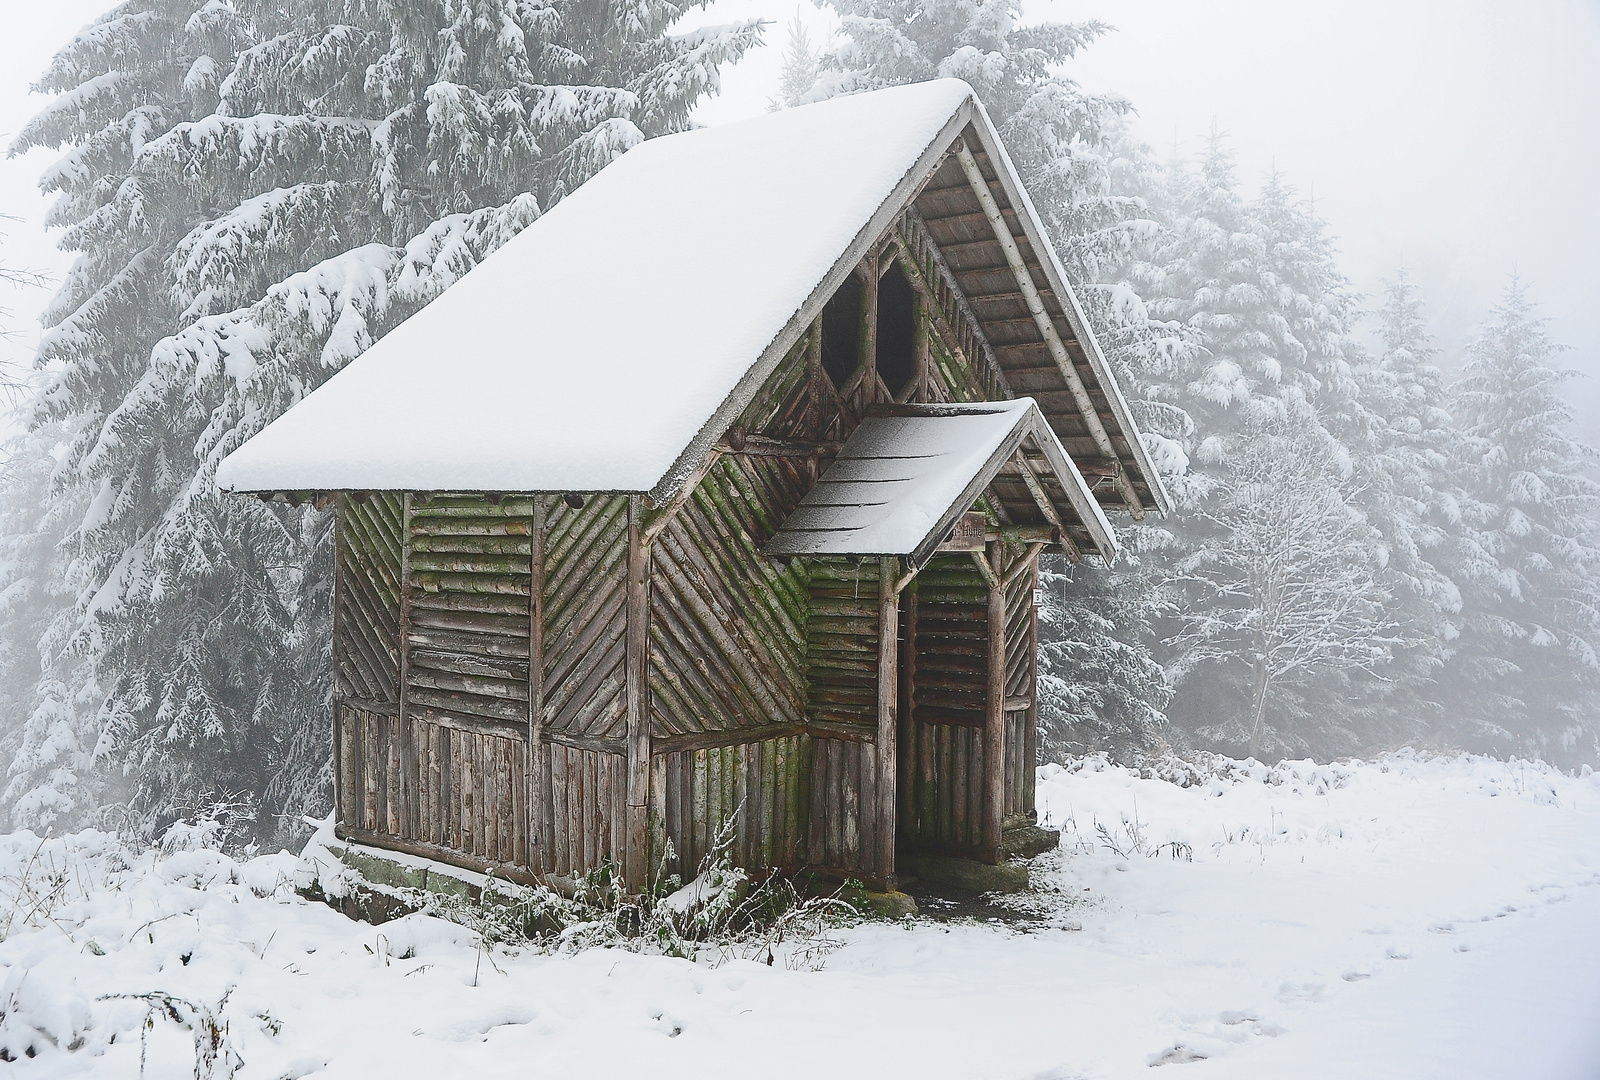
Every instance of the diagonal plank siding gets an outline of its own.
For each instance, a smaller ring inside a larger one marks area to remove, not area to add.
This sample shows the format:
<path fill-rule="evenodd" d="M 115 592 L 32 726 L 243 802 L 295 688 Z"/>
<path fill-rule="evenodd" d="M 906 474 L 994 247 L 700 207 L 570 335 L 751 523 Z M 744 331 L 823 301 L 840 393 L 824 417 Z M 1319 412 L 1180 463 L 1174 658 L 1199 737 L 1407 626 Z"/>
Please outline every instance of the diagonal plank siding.
<path fill-rule="evenodd" d="M 627 550 L 626 498 L 615 496 L 588 497 L 581 509 L 570 508 L 562 499 L 546 497 L 544 548 L 544 732 L 550 737 L 622 738 L 626 728 L 625 665 L 625 569 Z"/>
<path fill-rule="evenodd" d="M 801 722 L 804 716 L 805 584 L 798 561 L 785 568 L 762 556 L 759 549 L 799 497 L 801 478 L 782 460 L 722 458 L 654 541 L 649 617 L 649 665 L 650 712 L 653 738 Z"/>
<path fill-rule="evenodd" d="M 399 695 L 400 647 L 399 643 L 402 499 L 396 495 L 378 493 L 361 503 L 344 497 L 338 501 L 336 526 L 337 596 L 333 650 L 337 697 L 374 703 L 398 703 Z"/>

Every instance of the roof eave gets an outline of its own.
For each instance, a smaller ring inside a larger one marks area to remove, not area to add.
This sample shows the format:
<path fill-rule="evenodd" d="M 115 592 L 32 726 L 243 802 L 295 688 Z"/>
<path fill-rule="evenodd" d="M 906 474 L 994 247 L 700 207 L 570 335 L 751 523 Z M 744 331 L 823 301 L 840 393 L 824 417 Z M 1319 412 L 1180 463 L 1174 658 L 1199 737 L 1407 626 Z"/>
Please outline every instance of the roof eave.
<path fill-rule="evenodd" d="M 1017 180 L 1016 171 L 982 103 L 973 98 L 968 99 L 974 106 L 974 127 L 984 144 L 985 152 L 1000 165 L 995 171 L 1035 252 L 1043 256 L 1040 261 L 1052 290 L 1061 298 L 1068 323 L 1083 348 L 1103 392 L 1150 492 L 1157 511 L 1164 514 L 1170 511 L 1170 498 L 1143 444 L 1138 427 L 1117 381 L 1070 285 L 1054 247 L 1045 236 L 1041 220 L 1026 191 Z"/>

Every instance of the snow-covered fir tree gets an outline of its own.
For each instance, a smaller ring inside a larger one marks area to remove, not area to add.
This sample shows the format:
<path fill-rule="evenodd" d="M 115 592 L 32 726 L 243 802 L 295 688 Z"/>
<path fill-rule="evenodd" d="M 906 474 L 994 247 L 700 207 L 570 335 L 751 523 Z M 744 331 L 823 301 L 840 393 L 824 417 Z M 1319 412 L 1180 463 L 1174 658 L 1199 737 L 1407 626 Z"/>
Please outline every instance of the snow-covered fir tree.
<path fill-rule="evenodd" d="M 1451 563 L 1461 554 L 1459 525 L 1467 498 L 1457 479 L 1462 440 L 1449 413 L 1445 385 L 1417 288 L 1402 271 L 1385 289 L 1383 305 L 1376 312 L 1381 353 L 1355 368 L 1362 407 L 1341 432 L 1352 454 L 1356 502 L 1377 532 L 1383 579 L 1392 595 L 1391 611 L 1397 623 L 1399 643 L 1383 680 L 1363 680 L 1346 687 L 1346 712 L 1369 748 L 1421 741 L 1449 745 L 1450 718 L 1440 709 L 1437 676 L 1455 632 L 1461 596 L 1450 574 Z"/>
<path fill-rule="evenodd" d="M 1371 668 L 1327 663 L 1291 679 L 1263 679 L 1258 650 L 1241 636 L 1199 634 L 1219 596 L 1250 585 L 1243 577 L 1224 586 L 1216 577 L 1234 564 L 1210 562 L 1207 581 L 1186 572 L 1246 538 L 1232 534 L 1248 522 L 1217 510 L 1234 500 L 1262 430 L 1280 430 L 1285 452 L 1314 453 L 1320 480 L 1335 485 L 1341 504 L 1359 516 L 1356 454 L 1346 442 L 1352 432 L 1371 429 L 1352 362 L 1359 354 L 1351 335 L 1357 313 L 1351 289 L 1337 267 L 1325 224 L 1280 176 L 1272 175 L 1254 198 L 1247 195 L 1236 177 L 1234 158 L 1223 137 L 1214 132 L 1195 166 L 1175 161 L 1152 198 L 1165 226 L 1149 246 L 1146 264 L 1134 272 L 1155 317 L 1179 324 L 1198 337 L 1200 347 L 1177 353 L 1175 361 L 1145 391 L 1190 416 L 1194 429 L 1182 442 L 1192 468 L 1173 488 L 1176 512 L 1158 526 L 1171 536 L 1168 620 L 1158 626 L 1166 643 L 1157 653 L 1178 683 L 1168 713 L 1189 738 L 1239 749 L 1267 730 L 1278 734 L 1261 745 L 1333 753 L 1358 749 L 1366 739 L 1339 704 L 1351 694 L 1350 678 Z M 1355 567 L 1383 592 L 1381 535 L 1363 528 L 1345 555 L 1360 551 Z M 1225 639 L 1235 642 L 1231 662 L 1225 662 Z M 1307 503 L 1304 513 L 1323 512 Z"/>
<path fill-rule="evenodd" d="M 1460 635 L 1440 680 L 1447 707 L 1470 745 L 1499 752 L 1535 754 L 1559 761 L 1595 760 L 1600 750 L 1600 528 L 1600 486 L 1589 475 L 1595 452 L 1571 438 L 1572 413 L 1558 388 L 1575 373 L 1555 365 L 1559 350 L 1521 283 L 1513 282 L 1469 349 L 1463 377 L 1450 389 L 1453 409 L 1468 441 L 1464 480 L 1472 501 L 1463 515 L 1460 541 L 1470 553 L 1456 562 L 1462 602 Z"/>
<path fill-rule="evenodd" d="M 219 460 L 617 155 L 648 136 L 684 129 L 694 102 L 719 88 L 719 70 L 758 40 L 754 22 L 670 34 L 688 6 L 657 0 L 590 0 L 553 6 L 519 0 L 126 0 L 60 52 L 38 87 L 60 95 L 14 145 L 68 147 L 44 179 L 67 248 L 83 253 L 49 311 L 39 365 L 49 376 L 30 413 L 36 434 L 56 425 L 67 437 L 42 515 L 66 515 L 64 564 L 38 593 L 65 597 L 40 640 L 47 668 L 72 672 L 63 686 L 45 677 L 5 720 L 24 735 L 19 764 L 40 759 L 39 747 L 92 744 L 120 782 L 119 800 L 145 825 L 204 799 L 243 793 L 261 801 L 261 831 L 325 803 L 329 523 L 325 515 L 216 497 L 210 479 Z M 17 767 L 6 797 L 16 824 L 32 824 L 62 777 Z M 20 521 L 13 538 L 49 531 Z"/>

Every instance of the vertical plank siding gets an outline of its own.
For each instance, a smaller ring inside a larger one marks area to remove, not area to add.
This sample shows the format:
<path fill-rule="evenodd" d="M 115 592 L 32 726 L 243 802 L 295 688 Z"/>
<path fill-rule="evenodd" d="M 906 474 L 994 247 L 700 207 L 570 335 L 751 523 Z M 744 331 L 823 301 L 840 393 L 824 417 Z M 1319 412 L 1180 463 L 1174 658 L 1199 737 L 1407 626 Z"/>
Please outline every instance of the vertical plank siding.
<path fill-rule="evenodd" d="M 529 859 L 526 769 L 528 762 L 526 739 L 465 730 L 416 717 L 406 719 L 344 705 L 338 711 L 338 736 L 341 748 L 341 824 L 365 832 L 455 851 L 481 863 L 527 866 Z"/>
<path fill-rule="evenodd" d="M 712 849 L 718 830 L 730 822 L 734 828 L 730 856 L 736 864 L 750 868 L 797 867 L 806 862 L 812 739 L 804 734 L 710 748 L 659 753 L 652 760 L 652 793 L 658 828 L 671 845 L 673 856 L 667 863 L 667 871 L 691 879 Z M 662 851 L 653 852 L 651 871 L 655 872 L 662 860 Z"/>
<path fill-rule="evenodd" d="M 553 742 L 546 743 L 541 772 L 533 789 L 539 794 L 535 808 L 542 834 L 547 838 L 538 870 L 565 876 L 580 876 L 606 865 L 621 866 L 627 834 L 627 762 L 625 754 L 597 752 Z"/>

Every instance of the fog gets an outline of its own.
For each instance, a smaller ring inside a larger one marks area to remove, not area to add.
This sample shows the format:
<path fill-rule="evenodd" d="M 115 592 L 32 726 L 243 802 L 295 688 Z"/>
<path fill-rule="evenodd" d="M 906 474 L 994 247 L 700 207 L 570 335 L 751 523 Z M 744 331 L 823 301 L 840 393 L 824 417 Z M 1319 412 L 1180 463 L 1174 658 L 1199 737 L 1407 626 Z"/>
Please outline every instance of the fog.
<path fill-rule="evenodd" d="M 1543 304 L 1572 365 L 1600 374 L 1600 197 L 1600 0 L 1525 0 L 1517 5 L 1439 0 L 1351 0 L 1317 6 L 1252 0 L 1027 0 L 1025 19 L 1100 19 L 1117 29 L 1085 52 L 1069 71 L 1089 89 L 1124 94 L 1138 110 L 1137 131 L 1162 153 L 1194 153 L 1213 124 L 1229 135 L 1245 180 L 1255 182 L 1276 168 L 1317 204 L 1338 235 L 1345 269 L 1360 290 L 1371 296 L 1402 265 L 1422 284 L 1441 344 L 1456 350 L 1514 272 Z M 0 133 L 14 134 L 44 101 L 26 88 L 72 31 L 110 6 L 107 0 L 57 0 L 8 12 L 7 33 L 0 41 Z M 798 12 L 819 40 L 828 33 L 832 16 L 785 0 L 720 0 L 690 18 L 696 25 L 756 14 L 774 19 L 766 45 L 727 73 L 724 95 L 701 106 L 697 118 L 710 124 L 762 111 L 776 85 L 786 22 Z M 61 275 L 68 263 L 42 225 L 48 204 L 34 186 L 51 153 L 36 151 L 0 162 L 0 210 L 24 219 L 5 224 L 4 261 Z M 0 356 L 25 363 L 37 338 L 36 317 L 48 290 L 0 293 L 18 336 L 0 346 Z M 1572 391 L 1580 401 L 1600 405 L 1600 379 L 1589 379 Z M 1587 437 L 1600 441 L 1600 418 L 1585 424 Z"/>

